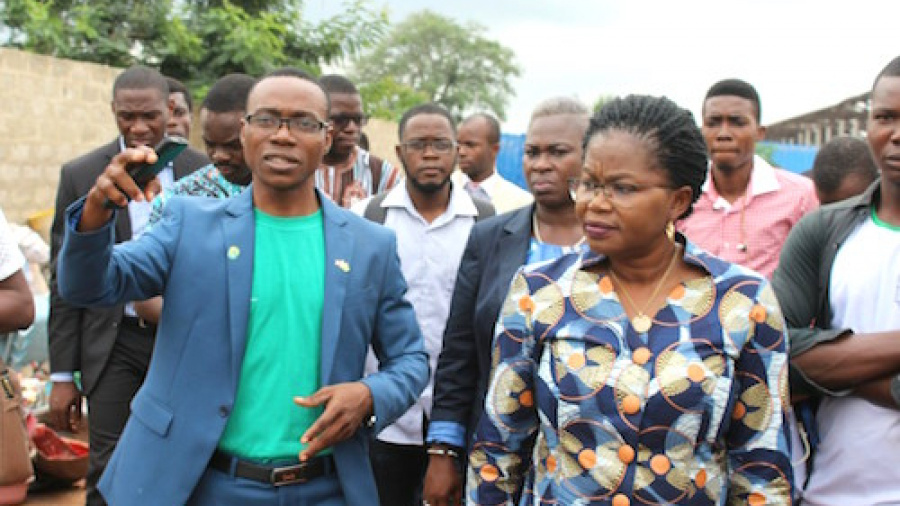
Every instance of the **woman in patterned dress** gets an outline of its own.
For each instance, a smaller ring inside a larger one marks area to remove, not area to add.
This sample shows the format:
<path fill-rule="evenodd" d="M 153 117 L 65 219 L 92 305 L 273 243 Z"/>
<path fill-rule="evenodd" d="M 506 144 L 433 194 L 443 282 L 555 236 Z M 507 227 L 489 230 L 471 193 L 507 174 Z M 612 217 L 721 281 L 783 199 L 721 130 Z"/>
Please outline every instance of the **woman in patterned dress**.
<path fill-rule="evenodd" d="M 571 185 L 591 252 L 522 268 L 514 279 L 497 323 L 491 381 L 469 462 L 467 490 L 469 504 L 645 505 L 680 504 L 790 504 L 792 482 L 787 425 L 787 340 L 781 311 L 767 281 L 757 273 L 709 255 L 673 231 L 673 222 L 688 215 L 707 174 L 705 142 L 690 112 L 663 98 L 631 96 L 612 101 L 593 117 L 585 139 L 583 172 Z"/>

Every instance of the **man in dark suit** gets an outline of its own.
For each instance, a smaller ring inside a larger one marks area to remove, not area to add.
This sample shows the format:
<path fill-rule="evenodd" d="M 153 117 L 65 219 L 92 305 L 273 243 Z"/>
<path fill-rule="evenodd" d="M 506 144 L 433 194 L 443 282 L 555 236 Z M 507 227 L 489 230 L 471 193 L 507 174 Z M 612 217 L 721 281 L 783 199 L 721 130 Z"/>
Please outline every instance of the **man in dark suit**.
<path fill-rule="evenodd" d="M 156 328 L 136 316 L 129 304 L 87 309 L 69 305 L 59 295 L 55 278 L 56 259 L 63 241 L 65 209 L 73 202 L 87 194 L 102 171 L 116 155 L 127 147 L 154 146 L 163 139 L 171 108 L 167 81 L 157 71 L 137 65 L 126 70 L 115 79 L 111 106 L 120 134 L 117 139 L 64 165 L 60 174 L 51 242 L 54 273 L 51 285 L 51 300 L 49 322 L 49 351 L 53 385 L 50 399 L 51 425 L 60 430 L 73 430 L 80 420 L 82 395 L 87 396 L 90 412 L 90 454 L 87 484 L 87 504 L 104 504 L 95 486 L 129 417 L 129 403 L 144 379 L 149 362 Z M 149 202 L 133 202 L 116 217 L 115 236 L 118 243 L 139 235 L 149 216 Z M 161 174 L 162 187 L 209 163 L 205 155 L 187 148 Z M 80 372 L 80 386 L 73 379 L 74 372 Z"/>

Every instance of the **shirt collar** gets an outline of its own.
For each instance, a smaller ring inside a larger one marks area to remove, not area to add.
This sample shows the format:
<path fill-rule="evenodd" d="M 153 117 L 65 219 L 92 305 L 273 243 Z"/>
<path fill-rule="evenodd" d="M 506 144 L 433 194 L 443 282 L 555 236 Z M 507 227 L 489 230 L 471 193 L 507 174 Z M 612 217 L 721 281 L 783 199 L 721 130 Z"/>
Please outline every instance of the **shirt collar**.
<path fill-rule="evenodd" d="M 497 173 L 496 168 L 495 168 L 491 175 L 478 184 L 482 188 L 490 195 L 492 195 L 496 185 L 500 182 L 500 178 Z"/>
<path fill-rule="evenodd" d="M 447 209 L 441 216 L 431 224 L 434 225 L 443 222 L 445 216 L 448 221 L 458 216 L 467 216 L 474 217 L 478 215 L 478 211 L 467 191 L 458 190 L 454 183 L 449 181 L 450 189 L 450 198 Z M 401 182 L 388 192 L 385 198 L 382 202 L 381 206 L 387 208 L 403 208 L 412 215 L 417 216 L 421 216 L 415 207 L 408 193 L 405 182 Z"/>
<path fill-rule="evenodd" d="M 475 183 L 478 187 L 483 188 L 490 196 L 501 179 L 495 166 L 492 174 L 479 183 Z M 458 169 L 455 171 L 459 173 L 457 182 L 460 187 L 463 187 L 472 181 L 466 173 Z"/>
<path fill-rule="evenodd" d="M 748 185 L 748 202 L 754 197 L 763 194 L 778 191 L 781 186 L 776 175 L 776 169 L 758 155 L 754 155 L 753 167 Z M 702 192 L 707 195 L 713 202 L 713 208 L 730 208 L 732 204 L 729 203 L 718 194 L 712 181 L 712 173 L 710 168 L 706 179 L 701 188 Z"/>

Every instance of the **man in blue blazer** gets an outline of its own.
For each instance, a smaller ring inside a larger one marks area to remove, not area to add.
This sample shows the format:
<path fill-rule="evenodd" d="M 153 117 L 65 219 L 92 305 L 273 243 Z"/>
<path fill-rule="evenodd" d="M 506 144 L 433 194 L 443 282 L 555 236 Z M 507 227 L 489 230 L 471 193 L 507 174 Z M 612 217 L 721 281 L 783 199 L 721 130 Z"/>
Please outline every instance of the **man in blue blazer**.
<path fill-rule="evenodd" d="M 164 295 L 165 302 L 148 377 L 132 403 L 132 414 L 99 488 L 111 504 L 376 504 L 377 494 L 368 459 L 368 438 L 403 413 L 418 397 L 428 378 L 427 358 L 412 308 L 404 298 L 406 285 L 400 270 L 393 233 L 339 208 L 314 189 L 314 174 L 331 142 L 328 100 L 318 83 L 304 73 L 285 68 L 261 79 L 250 93 L 241 135 L 245 158 L 254 175 L 250 191 L 228 200 L 172 198 L 161 221 L 139 240 L 113 247 L 113 214 L 103 203 L 147 198 L 128 175 L 125 165 L 156 160 L 149 148 L 129 149 L 114 158 L 84 200 L 74 203 L 67 212 L 67 232 L 59 262 L 59 287 L 64 297 L 77 304 L 100 305 Z M 370 344 L 380 358 L 381 371 L 363 379 L 365 356 Z"/>

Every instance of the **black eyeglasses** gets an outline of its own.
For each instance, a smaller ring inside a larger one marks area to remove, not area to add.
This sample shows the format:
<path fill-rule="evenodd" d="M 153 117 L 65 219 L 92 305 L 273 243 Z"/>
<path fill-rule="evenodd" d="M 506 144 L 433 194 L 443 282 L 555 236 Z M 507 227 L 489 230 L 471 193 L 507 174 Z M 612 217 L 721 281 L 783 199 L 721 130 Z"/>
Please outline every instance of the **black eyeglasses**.
<path fill-rule="evenodd" d="M 456 147 L 456 142 L 449 139 L 442 139 L 415 139 L 401 143 L 401 144 L 406 150 L 416 152 L 424 152 L 429 146 L 437 153 L 444 154 L 449 152 Z"/>
<path fill-rule="evenodd" d="M 295 116 L 283 118 L 267 113 L 259 113 L 255 114 L 248 114 L 245 118 L 246 122 L 262 131 L 272 134 L 276 133 L 280 129 L 282 125 L 286 125 L 290 133 L 301 133 L 312 134 L 317 133 L 327 127 L 328 123 L 320 120 L 310 115 Z"/>
<path fill-rule="evenodd" d="M 330 117 L 330 121 L 334 126 L 336 130 L 341 130 L 349 125 L 351 121 L 356 123 L 360 127 L 367 125 L 368 117 L 364 114 L 338 114 Z"/>

